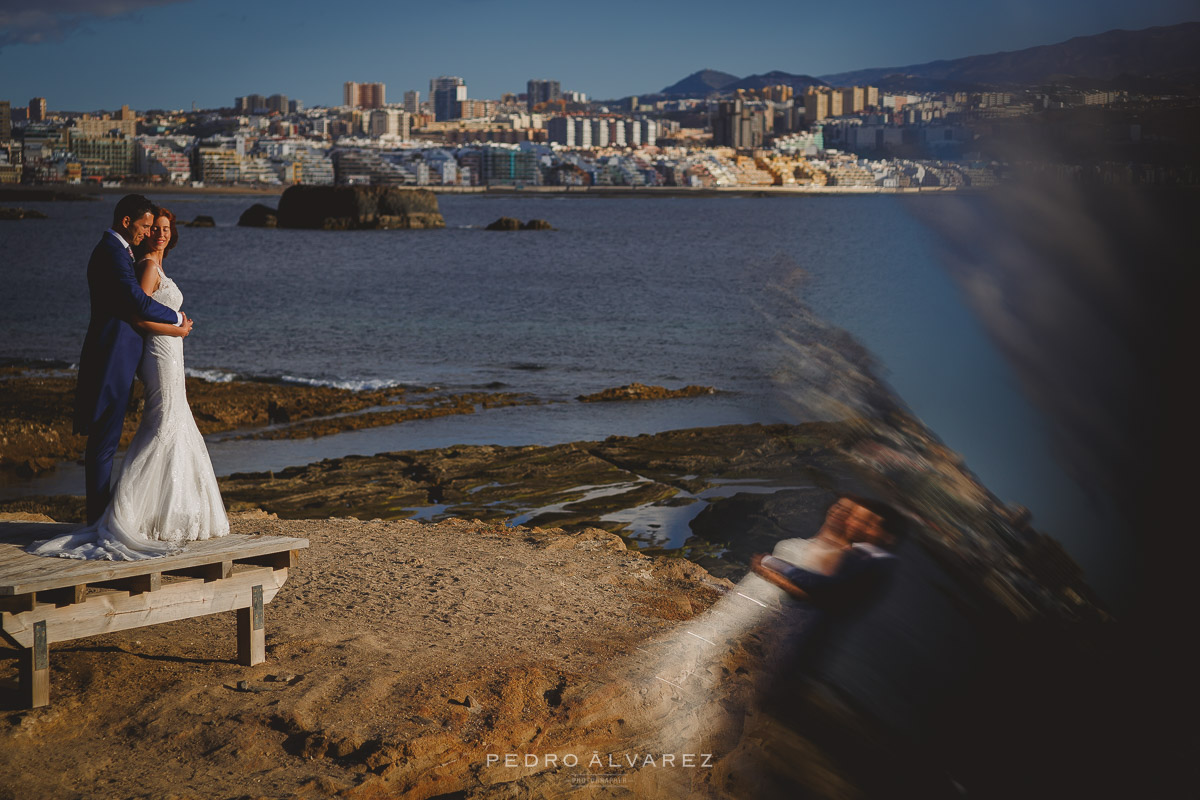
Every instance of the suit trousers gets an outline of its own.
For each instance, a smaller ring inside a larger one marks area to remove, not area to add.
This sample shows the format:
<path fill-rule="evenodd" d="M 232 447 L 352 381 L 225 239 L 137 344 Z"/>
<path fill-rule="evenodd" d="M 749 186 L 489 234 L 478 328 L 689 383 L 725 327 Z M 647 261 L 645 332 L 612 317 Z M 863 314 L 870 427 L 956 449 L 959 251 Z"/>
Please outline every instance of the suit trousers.
<path fill-rule="evenodd" d="M 111 501 L 111 479 L 113 459 L 118 449 L 129 399 L 128 390 L 122 401 L 111 405 L 103 415 L 92 423 L 89 429 L 85 452 L 86 511 L 88 525 L 98 521 Z"/>

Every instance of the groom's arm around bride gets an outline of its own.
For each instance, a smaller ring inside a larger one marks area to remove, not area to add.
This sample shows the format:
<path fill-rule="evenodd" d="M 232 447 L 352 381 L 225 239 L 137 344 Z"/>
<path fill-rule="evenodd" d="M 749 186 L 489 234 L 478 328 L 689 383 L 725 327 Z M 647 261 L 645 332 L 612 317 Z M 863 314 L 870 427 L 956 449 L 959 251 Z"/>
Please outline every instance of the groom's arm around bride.
<path fill-rule="evenodd" d="M 85 457 L 88 523 L 96 522 L 108 504 L 112 460 L 118 446 L 135 373 L 142 356 L 143 338 L 131 323 L 139 319 L 174 325 L 182 324 L 186 317 L 146 296 L 135 274 L 133 249 L 149 232 L 154 220 L 155 206 L 142 195 L 127 195 L 119 201 L 114 212 L 113 227 L 104 233 L 92 253 L 87 271 L 91 307 L 91 317 L 80 358 L 74 422 L 75 433 L 88 435 Z"/>

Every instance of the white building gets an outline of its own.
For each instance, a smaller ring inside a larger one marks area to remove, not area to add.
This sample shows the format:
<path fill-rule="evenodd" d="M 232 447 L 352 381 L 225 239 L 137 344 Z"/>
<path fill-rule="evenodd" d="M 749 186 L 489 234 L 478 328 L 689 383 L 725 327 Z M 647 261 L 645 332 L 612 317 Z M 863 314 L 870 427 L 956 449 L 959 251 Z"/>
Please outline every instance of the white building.
<path fill-rule="evenodd" d="M 409 139 L 410 123 L 411 119 L 407 112 L 399 109 L 381 109 L 370 112 L 369 119 L 365 120 L 368 134 L 373 140 L 386 136 L 391 136 L 403 141 Z"/>
<path fill-rule="evenodd" d="M 546 127 L 549 141 L 568 147 L 577 147 L 586 148 L 592 146 L 592 119 L 581 117 L 554 117 L 549 120 Z"/>
<path fill-rule="evenodd" d="M 163 180 L 172 183 L 185 183 L 191 179 L 191 170 L 190 159 L 181 146 L 169 140 L 142 137 L 135 141 L 135 169 L 138 174 L 154 176 L 162 176 Z"/>

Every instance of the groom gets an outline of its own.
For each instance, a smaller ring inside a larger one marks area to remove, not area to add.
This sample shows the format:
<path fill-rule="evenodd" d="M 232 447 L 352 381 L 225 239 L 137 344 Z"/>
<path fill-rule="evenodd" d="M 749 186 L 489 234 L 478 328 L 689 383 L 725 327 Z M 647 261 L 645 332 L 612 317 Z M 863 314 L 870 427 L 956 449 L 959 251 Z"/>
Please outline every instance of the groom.
<path fill-rule="evenodd" d="M 85 456 L 87 521 L 90 525 L 101 517 L 110 500 L 112 461 L 118 447 L 134 378 L 143 350 L 143 337 L 130 323 L 139 319 L 191 328 L 191 319 L 151 299 L 142 289 L 135 273 L 133 249 L 150 231 L 155 219 L 155 206 L 144 196 L 132 194 L 122 198 L 116 205 L 112 228 L 106 231 L 92 253 L 87 270 L 91 308 L 90 320 L 80 359 L 75 405 L 74 432 L 88 435 Z"/>

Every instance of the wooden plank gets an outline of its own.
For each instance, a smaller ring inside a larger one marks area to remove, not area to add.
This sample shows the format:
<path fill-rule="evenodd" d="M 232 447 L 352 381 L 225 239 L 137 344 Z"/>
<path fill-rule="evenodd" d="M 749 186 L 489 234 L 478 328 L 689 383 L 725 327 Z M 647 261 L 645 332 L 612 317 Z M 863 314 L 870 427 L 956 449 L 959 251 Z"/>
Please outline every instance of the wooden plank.
<path fill-rule="evenodd" d="M 288 569 L 295 565 L 297 550 L 286 550 L 269 554 L 238 559 L 238 563 L 267 566 L 277 569 Z"/>
<path fill-rule="evenodd" d="M 83 584 L 93 584 L 138 575 L 182 569 L 227 561 L 236 561 L 279 552 L 307 548 L 306 538 L 237 534 L 189 543 L 180 554 L 132 562 L 89 561 L 33 556 L 21 549 L 32 541 L 49 538 L 63 532 L 64 526 L 54 523 L 5 523 L 0 523 L 0 596 L 10 596 Z M 79 526 L 65 526 L 68 532 Z"/>
<path fill-rule="evenodd" d="M 36 605 L 35 593 L 27 593 L 11 597 L 0 597 L 0 612 L 6 612 L 17 613 L 34 609 Z"/>
<path fill-rule="evenodd" d="M 30 647 L 22 648 L 19 659 L 19 682 L 27 707 L 40 707 L 48 705 L 50 700 L 50 683 L 47 626 L 46 622 L 42 621 L 33 625 L 33 640 Z"/>
<path fill-rule="evenodd" d="M 169 575 L 200 578 L 207 581 L 217 580 L 229 577 L 232 573 L 233 562 L 228 560 L 192 567 L 187 567 L 180 569 L 173 569 L 165 574 Z"/>
<path fill-rule="evenodd" d="M 260 567 L 234 573 L 228 578 L 214 581 L 192 580 L 163 584 L 158 591 L 137 593 L 113 592 L 89 594 L 83 603 L 61 607 L 41 603 L 33 610 L 17 614 L 0 613 L 0 626 L 7 638 L 22 647 L 32 647 L 35 624 L 45 621 L 49 644 L 164 622 L 252 607 L 252 588 L 260 584 L 264 603 L 270 602 L 287 579 L 287 571 Z"/>
<path fill-rule="evenodd" d="M 87 586 L 83 584 L 38 592 L 37 597 L 38 602 L 52 603 L 57 606 L 64 606 L 82 602 L 86 596 Z"/>
<path fill-rule="evenodd" d="M 161 572 L 155 572 L 146 574 L 136 575 L 92 584 L 100 588 L 107 588 L 136 594 L 144 592 L 155 592 L 161 589 Z"/>
<path fill-rule="evenodd" d="M 237 609 L 237 618 L 238 663 L 245 666 L 252 666 L 265 661 L 265 627 L 263 586 L 257 585 L 251 588 L 252 598 L 250 607 Z"/>

